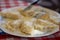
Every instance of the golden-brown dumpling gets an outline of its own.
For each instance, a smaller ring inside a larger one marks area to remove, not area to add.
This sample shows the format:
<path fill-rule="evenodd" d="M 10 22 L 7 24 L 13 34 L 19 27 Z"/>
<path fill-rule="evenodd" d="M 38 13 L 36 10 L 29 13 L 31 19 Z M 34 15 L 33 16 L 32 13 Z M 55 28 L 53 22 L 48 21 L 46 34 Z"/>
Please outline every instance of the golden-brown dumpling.
<path fill-rule="evenodd" d="M 8 31 L 13 32 L 15 31 L 14 26 L 10 25 L 10 22 L 7 23 L 3 25 Z"/>
<path fill-rule="evenodd" d="M 50 16 L 50 21 L 56 24 L 59 24 L 60 20 L 60 15 L 55 13 L 56 14 L 52 14 L 48 15 Z"/>
<path fill-rule="evenodd" d="M 16 28 L 18 28 L 20 25 L 21 27 L 21 25 L 23 21 L 19 19 L 20 20 L 16 20 L 10 23 L 10 24 Z"/>
<path fill-rule="evenodd" d="M 60 17 L 57 17 L 55 13 L 55 15 L 46 13 L 47 14 L 42 15 L 40 18 L 44 20 L 47 20 L 55 24 L 59 24 L 60 20 Z"/>
<path fill-rule="evenodd" d="M 18 11 L 14 10 L 7 10 L 7 12 L 2 12 L 1 15 L 5 18 L 16 19 L 22 18 L 23 17 Z"/>
<path fill-rule="evenodd" d="M 32 10 L 23 11 L 23 9 L 19 8 L 18 11 L 24 16 L 29 17 L 33 17 L 34 13 L 34 11 Z"/>
<path fill-rule="evenodd" d="M 51 22 L 44 20 L 40 19 L 37 19 L 37 20 L 34 25 L 35 25 L 34 28 L 41 31 L 45 32 L 54 30 L 55 28 L 60 27 L 58 25 L 54 24 Z"/>
<path fill-rule="evenodd" d="M 21 26 L 20 28 L 19 26 L 19 30 L 23 33 L 32 35 L 31 34 L 34 29 L 33 24 L 31 21 L 24 21 Z"/>
<path fill-rule="evenodd" d="M 16 31 L 14 30 L 18 31 L 18 28 L 21 26 L 22 22 L 20 19 L 19 20 L 9 21 L 5 24 L 4 24 L 6 29 L 10 30 L 11 31 Z"/>

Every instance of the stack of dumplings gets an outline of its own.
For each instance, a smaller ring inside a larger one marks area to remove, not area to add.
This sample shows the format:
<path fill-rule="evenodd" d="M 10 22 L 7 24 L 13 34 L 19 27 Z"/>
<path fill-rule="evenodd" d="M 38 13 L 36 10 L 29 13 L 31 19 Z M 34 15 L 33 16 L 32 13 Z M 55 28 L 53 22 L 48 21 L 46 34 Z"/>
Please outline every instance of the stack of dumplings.
<path fill-rule="evenodd" d="M 15 10 L 13 9 L 12 10 L 7 10 L 7 12 L 2 12 L 0 13 L 1 15 L 4 19 L 7 20 L 7 23 L 5 23 L 4 25 L 6 27 L 7 30 L 14 32 L 15 31 L 17 30 L 18 32 L 21 32 L 27 35 L 31 35 L 34 30 L 38 30 L 42 32 L 50 32 L 57 28 L 57 27 L 59 27 L 58 23 L 59 24 L 59 22 L 57 21 L 56 20 L 60 20 L 60 18 L 57 18 L 57 19 L 56 18 L 52 18 L 52 16 L 51 16 L 52 14 L 49 15 L 49 13 L 44 11 L 46 13 L 43 16 L 39 16 L 39 18 L 35 18 L 36 15 L 39 14 L 43 13 L 43 11 L 40 10 L 38 10 L 39 8 L 38 9 L 37 8 L 33 10 L 28 10 L 29 11 L 23 12 L 23 9 L 19 8 L 18 9 L 15 9 Z M 36 9 L 39 11 L 37 12 Z M 40 13 L 40 12 L 42 12 Z M 34 13 L 36 13 L 34 14 Z M 34 10 L 35 10 L 35 11 Z M 40 12 L 39 12 L 40 11 Z M 55 20 L 56 19 L 56 20 Z"/>

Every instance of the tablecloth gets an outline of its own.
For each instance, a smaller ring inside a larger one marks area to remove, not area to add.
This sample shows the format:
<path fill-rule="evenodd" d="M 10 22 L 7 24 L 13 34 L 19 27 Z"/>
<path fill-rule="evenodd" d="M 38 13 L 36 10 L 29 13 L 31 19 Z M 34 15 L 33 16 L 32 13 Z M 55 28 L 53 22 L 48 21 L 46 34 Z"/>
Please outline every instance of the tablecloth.
<path fill-rule="evenodd" d="M 40 37 L 35 37 L 27 38 L 29 37 L 23 38 L 25 37 L 19 37 L 7 34 L 0 29 L 0 40 L 60 40 L 60 31 L 48 36 Z M 19 6 L 23 6 L 21 5 L 25 6 L 28 6 L 30 4 L 28 2 L 17 0 L 0 0 L 0 11 L 5 9 L 8 8 Z"/>

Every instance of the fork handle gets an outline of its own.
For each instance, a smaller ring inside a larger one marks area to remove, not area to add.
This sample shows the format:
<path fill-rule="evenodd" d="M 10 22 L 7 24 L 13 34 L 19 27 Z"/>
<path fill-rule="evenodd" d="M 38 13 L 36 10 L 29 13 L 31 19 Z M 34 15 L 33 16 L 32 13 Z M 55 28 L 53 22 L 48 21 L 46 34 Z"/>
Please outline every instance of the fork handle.
<path fill-rule="evenodd" d="M 34 5 L 38 2 L 40 1 L 38 0 L 32 3 L 26 8 L 25 7 L 24 11 L 28 10 Z"/>

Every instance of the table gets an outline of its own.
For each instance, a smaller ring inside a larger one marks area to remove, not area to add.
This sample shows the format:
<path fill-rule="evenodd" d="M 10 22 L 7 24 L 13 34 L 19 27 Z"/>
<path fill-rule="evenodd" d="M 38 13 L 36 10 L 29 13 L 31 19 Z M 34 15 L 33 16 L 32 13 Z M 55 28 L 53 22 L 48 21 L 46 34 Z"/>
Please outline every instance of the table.
<path fill-rule="evenodd" d="M 0 40 L 60 40 L 60 31 L 48 36 L 40 37 L 31 38 L 25 37 L 27 38 L 21 37 L 19 37 L 11 35 L 4 33 L 1 29 L 0 31 Z M 23 5 L 24 6 L 28 6 L 30 4 L 24 1 L 16 0 L 0 0 L 0 11 L 4 9 L 14 7 Z"/>

